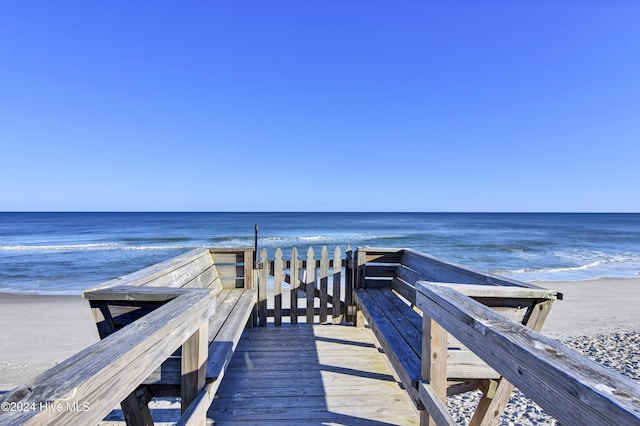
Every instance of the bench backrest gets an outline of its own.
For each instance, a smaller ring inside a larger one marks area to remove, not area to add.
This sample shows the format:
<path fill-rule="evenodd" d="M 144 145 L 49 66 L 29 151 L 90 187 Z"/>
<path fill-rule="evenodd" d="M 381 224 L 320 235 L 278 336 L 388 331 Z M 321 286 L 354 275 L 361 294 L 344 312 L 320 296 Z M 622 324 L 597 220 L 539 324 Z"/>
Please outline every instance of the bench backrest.
<path fill-rule="evenodd" d="M 491 303 L 492 299 L 501 299 L 500 288 L 516 287 L 520 289 L 519 297 L 515 298 L 513 292 L 508 296 L 504 296 L 515 302 L 506 304 L 495 300 L 496 307 L 509 306 L 522 307 L 523 300 L 550 299 L 563 298 L 560 293 L 523 282 L 491 274 L 478 272 L 463 266 L 441 260 L 435 257 L 410 249 L 382 248 L 372 248 L 366 247 L 357 249 L 357 272 L 356 287 L 390 287 L 414 306 L 416 302 L 416 291 L 415 282 L 420 281 L 426 281 L 456 284 L 475 285 L 475 291 L 471 294 L 465 293 L 476 299 L 484 298 L 487 303 Z M 529 301 L 524 304 L 529 305 Z"/>
<path fill-rule="evenodd" d="M 113 279 L 103 283 L 97 287 L 87 290 L 85 294 L 109 287 L 118 286 L 142 286 L 192 288 L 212 288 L 218 291 L 223 288 L 253 288 L 253 249 L 245 248 L 217 249 L 202 248 L 195 249 L 178 256 L 118 278 Z"/>
<path fill-rule="evenodd" d="M 215 295 L 224 289 L 241 288 L 254 288 L 253 261 L 254 257 L 253 248 L 203 248 L 195 249 L 178 256 L 118 278 L 110 280 L 94 288 L 85 291 L 83 295 L 90 303 L 101 339 L 147 314 L 163 304 L 167 300 L 153 300 L 149 297 L 137 300 L 123 299 L 122 293 L 112 294 L 108 289 L 127 287 L 195 288 L 212 289 Z"/>

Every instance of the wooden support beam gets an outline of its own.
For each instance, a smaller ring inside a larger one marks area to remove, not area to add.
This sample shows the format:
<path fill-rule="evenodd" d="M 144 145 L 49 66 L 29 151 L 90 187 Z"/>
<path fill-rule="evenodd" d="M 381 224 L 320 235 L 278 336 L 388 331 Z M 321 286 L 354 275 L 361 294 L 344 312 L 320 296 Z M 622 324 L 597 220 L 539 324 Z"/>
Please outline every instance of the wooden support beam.
<path fill-rule="evenodd" d="M 447 332 L 435 321 L 427 315 L 423 315 L 422 340 L 421 373 L 421 381 L 429 385 L 427 391 L 422 393 L 426 396 L 435 397 L 446 406 L 447 388 Z M 434 425 L 442 424 L 438 423 L 432 412 L 425 410 L 421 410 L 420 415 L 420 420 L 421 426 Z M 422 403 L 427 407 L 440 407 L 435 401 L 426 401 L 421 398 Z"/>
<path fill-rule="evenodd" d="M 188 407 L 202 389 L 204 387 L 207 369 L 208 353 L 208 320 L 182 345 L 181 372 L 181 412 L 184 414 Z"/>
<path fill-rule="evenodd" d="M 442 401 L 439 394 L 432 387 L 429 383 L 421 382 L 419 386 L 419 393 L 420 399 L 425 405 L 426 410 L 420 410 L 420 425 L 429 424 L 440 426 L 456 426 L 457 422 L 453 419 L 447 410 L 446 403 Z"/>
<path fill-rule="evenodd" d="M 121 402 L 121 406 L 127 426 L 153 426 L 154 422 L 150 410 L 148 406 L 151 396 L 147 386 L 141 386 L 134 391 Z"/>
<path fill-rule="evenodd" d="M 503 377 L 495 383 L 495 388 L 491 386 L 484 390 L 480 401 L 471 419 L 469 426 L 489 426 L 497 423 L 502 415 L 511 396 L 514 386 Z M 553 303 L 553 299 L 541 300 L 532 305 L 526 321 L 526 326 L 538 332 L 540 331 L 549 312 Z"/>

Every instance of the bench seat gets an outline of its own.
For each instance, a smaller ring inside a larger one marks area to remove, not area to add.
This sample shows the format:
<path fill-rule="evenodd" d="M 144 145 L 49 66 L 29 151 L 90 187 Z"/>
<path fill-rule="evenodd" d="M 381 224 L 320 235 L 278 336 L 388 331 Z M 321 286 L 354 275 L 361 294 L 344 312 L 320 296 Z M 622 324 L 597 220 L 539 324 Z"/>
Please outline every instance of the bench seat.
<path fill-rule="evenodd" d="M 420 358 L 422 341 L 422 318 L 411 306 L 405 303 L 388 288 L 359 288 L 354 290 L 354 300 L 358 308 L 364 316 L 407 391 L 417 406 L 419 400 L 418 385 L 420 380 L 421 366 Z"/>
<path fill-rule="evenodd" d="M 216 310 L 209 321 L 209 328 L 208 361 L 206 377 L 206 382 L 211 383 L 222 377 L 224 371 L 230 360 L 257 301 L 257 289 L 225 289 L 216 294 Z M 168 389 L 181 385 L 181 369 L 180 349 L 172 357 L 167 360 L 142 383 L 146 385 L 150 385 L 155 396 L 169 396 L 176 391 Z"/>
<path fill-rule="evenodd" d="M 401 382 L 418 409 L 424 409 L 420 396 L 420 383 L 424 374 L 425 365 L 429 365 L 430 360 L 422 360 L 423 345 L 431 345 L 430 336 L 423 336 L 423 314 L 416 306 L 416 281 L 429 281 L 440 286 L 452 287 L 506 317 L 536 330 L 541 328 L 554 299 L 561 298 L 561 294 L 531 285 L 497 276 L 479 273 L 460 266 L 448 263 L 416 251 L 407 249 L 358 248 L 357 282 L 354 291 L 354 302 L 358 311 L 356 325 L 363 326 L 366 320 L 397 374 Z M 446 379 L 446 394 L 452 395 L 480 388 L 487 399 L 493 398 L 497 386 L 504 381 L 499 374 L 451 335 L 446 334 Z M 509 392 L 499 398 L 508 397 Z"/>

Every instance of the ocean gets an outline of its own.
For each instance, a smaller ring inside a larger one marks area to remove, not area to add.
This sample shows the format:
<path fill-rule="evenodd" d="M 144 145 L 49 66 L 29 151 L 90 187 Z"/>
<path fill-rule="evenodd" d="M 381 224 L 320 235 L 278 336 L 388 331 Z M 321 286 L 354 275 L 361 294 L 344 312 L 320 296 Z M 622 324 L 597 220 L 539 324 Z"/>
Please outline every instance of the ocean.
<path fill-rule="evenodd" d="M 640 214 L 472 213 L 24 213 L 0 212 L 0 292 L 44 294 L 81 294 L 83 290 L 99 283 L 134 271 L 198 247 L 254 247 L 254 224 L 259 225 L 259 247 L 266 247 L 271 254 L 277 246 L 287 254 L 293 246 L 306 250 L 309 245 L 319 250 L 325 245 L 332 251 L 337 246 L 411 247 L 440 258 L 480 270 L 524 281 L 553 280 L 575 281 L 606 277 L 640 277 Z"/>

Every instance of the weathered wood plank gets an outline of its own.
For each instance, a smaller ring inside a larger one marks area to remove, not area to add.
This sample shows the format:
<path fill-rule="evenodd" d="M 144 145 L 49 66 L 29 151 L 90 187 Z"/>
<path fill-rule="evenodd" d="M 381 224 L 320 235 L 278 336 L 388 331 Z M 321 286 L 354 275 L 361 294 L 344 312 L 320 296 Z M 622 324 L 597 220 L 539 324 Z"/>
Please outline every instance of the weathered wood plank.
<path fill-rule="evenodd" d="M 282 323 L 282 283 L 284 279 L 282 252 L 281 248 L 277 248 L 275 253 L 274 272 L 274 324 L 279 327 Z"/>
<path fill-rule="evenodd" d="M 363 259 L 366 263 L 379 263 L 396 264 L 401 262 L 401 258 L 403 250 L 396 248 L 381 248 L 377 247 L 373 248 L 369 247 L 358 247 L 356 251 L 362 253 L 366 253 Z"/>
<path fill-rule="evenodd" d="M 491 394 L 483 391 L 483 395 L 470 422 L 470 426 L 488 426 L 496 423 L 503 412 L 514 388 L 514 386 L 503 378 L 499 378 L 496 388 Z M 531 307 L 530 312 L 527 318 L 516 319 L 516 322 L 522 323 L 526 321 L 525 325 L 535 331 L 539 332 L 553 303 L 553 299 L 541 301 L 533 301 L 538 303 Z"/>
<path fill-rule="evenodd" d="M 341 251 L 339 247 L 336 247 L 334 251 L 333 267 L 333 277 L 332 281 L 333 285 L 332 296 L 332 324 L 339 324 L 342 319 L 341 292 L 341 283 L 342 263 L 340 262 L 341 258 Z"/>
<path fill-rule="evenodd" d="M 181 367 L 182 376 L 181 385 L 181 411 L 183 414 L 204 386 L 207 367 L 208 355 L 208 321 L 205 321 L 195 333 L 184 342 L 182 346 Z"/>
<path fill-rule="evenodd" d="M 298 278 L 299 274 L 299 270 L 298 253 L 297 248 L 294 247 L 291 252 L 291 264 L 290 268 L 291 272 L 291 280 L 290 303 L 291 310 L 290 313 L 290 323 L 295 326 L 298 322 L 298 289 L 300 284 Z"/>
<path fill-rule="evenodd" d="M 208 416 L 217 424 L 233 423 L 268 425 L 272 424 L 293 425 L 307 424 L 306 419 L 312 419 L 314 424 L 383 425 L 417 425 L 417 414 L 406 394 L 396 382 L 384 357 L 376 348 L 368 331 L 337 325 L 290 326 L 246 330 L 238 347 L 246 348 L 246 352 L 236 352 Z M 297 342 L 296 357 L 290 357 L 290 348 L 281 345 L 283 338 Z M 270 345 L 269 350 L 263 345 L 256 346 L 257 341 Z M 353 354 L 344 357 L 345 346 Z M 288 365 L 288 360 L 296 363 Z M 299 347 L 309 348 L 301 351 Z M 305 359 L 296 361 L 301 356 Z"/>
<path fill-rule="evenodd" d="M 373 265 L 367 265 L 366 276 L 370 278 L 391 278 L 395 276 L 397 265 Z"/>
<path fill-rule="evenodd" d="M 222 328 L 240 298 L 244 293 L 244 289 L 234 289 L 230 290 L 225 290 L 220 293 L 219 294 L 216 299 L 216 314 L 211 317 L 209 321 L 209 341 L 212 341 Z M 257 293 L 257 289 L 253 289 L 253 293 Z"/>
<path fill-rule="evenodd" d="M 448 262 L 412 249 L 404 249 L 402 254 L 402 265 L 426 276 L 429 277 L 426 281 L 487 285 L 489 286 L 524 287 L 535 289 L 541 289 L 540 287 L 527 283 L 491 274 L 479 272 L 458 264 Z"/>
<path fill-rule="evenodd" d="M 345 263 L 345 304 L 343 314 L 346 323 L 355 322 L 355 306 L 353 300 L 353 290 L 355 287 L 355 268 L 353 256 L 353 252 L 350 246 L 348 246 L 345 254 L 346 258 Z"/>
<path fill-rule="evenodd" d="M 419 404 L 417 387 L 420 377 L 420 360 L 402 337 L 394 326 L 387 320 L 383 309 L 379 306 L 374 298 L 367 289 L 355 289 L 354 294 L 355 300 L 362 313 L 363 313 L 399 377 L 405 386 L 405 388 L 416 405 Z"/>
<path fill-rule="evenodd" d="M 134 302 L 138 301 L 151 302 L 165 302 L 184 294 L 195 293 L 199 293 L 203 289 L 191 288 L 175 288 L 148 286 L 115 286 L 112 287 L 89 290 L 84 293 L 85 298 L 92 301 L 103 301 L 114 302 L 119 301 Z M 216 289 L 208 289 L 213 294 L 217 294 Z"/>
<path fill-rule="evenodd" d="M 450 415 L 444 402 L 442 401 L 440 396 L 429 383 L 421 382 L 419 389 L 420 400 L 424 403 L 426 410 L 425 414 L 421 413 L 421 417 L 425 415 L 430 419 L 421 419 L 421 425 L 425 424 L 432 424 L 440 426 L 446 425 L 455 426 L 458 424 Z"/>
<path fill-rule="evenodd" d="M 254 279 L 258 279 L 254 275 L 254 256 L 257 256 L 257 254 L 250 250 L 246 250 L 243 257 L 244 261 L 243 268 L 244 288 L 251 289 L 255 288 L 256 286 Z"/>
<path fill-rule="evenodd" d="M 219 248 L 209 249 L 214 262 L 217 265 L 231 265 L 235 266 L 244 262 L 244 255 L 245 251 L 250 251 L 254 248 L 230 248 L 227 250 Z"/>
<path fill-rule="evenodd" d="M 213 261 L 207 249 L 195 249 L 184 254 L 123 276 L 103 283 L 98 286 L 88 290 L 88 291 L 115 286 L 133 286 L 156 285 L 171 287 L 179 287 L 183 284 L 190 281 L 192 277 L 197 275 L 202 269 L 202 265 L 211 265 Z"/>
<path fill-rule="evenodd" d="M 506 320 L 488 308 L 452 289 L 419 282 L 417 286 L 419 292 L 418 303 L 420 307 L 485 361 L 557 419 L 568 424 L 640 424 L 640 384 L 610 370 L 572 351 L 558 343 L 520 324 Z"/>
<path fill-rule="evenodd" d="M 479 285 L 455 283 L 437 282 L 438 285 L 452 288 L 462 294 L 475 299 L 482 298 L 520 299 L 524 300 L 537 299 L 555 299 L 558 291 L 541 288 L 533 288 L 509 286 L 487 285 Z M 423 278 L 419 280 L 425 281 Z"/>
<path fill-rule="evenodd" d="M 372 318 L 373 321 L 380 320 L 388 321 L 395 329 L 400 338 L 404 339 L 407 346 L 414 352 L 416 357 L 419 358 L 422 350 L 422 329 L 423 327 L 421 317 L 416 313 L 407 305 L 402 302 L 400 298 L 396 296 L 388 289 L 369 289 L 369 293 L 380 307 L 385 316 L 384 318 Z"/>
<path fill-rule="evenodd" d="M 319 282 L 320 282 L 319 295 L 320 307 L 319 312 L 319 321 L 322 325 L 327 322 L 328 310 L 328 280 L 329 264 L 328 249 L 324 245 L 321 251 L 320 267 L 320 271 Z"/>
<path fill-rule="evenodd" d="M 260 252 L 260 262 L 261 268 L 259 271 L 259 277 L 258 310 L 259 326 L 263 327 L 267 325 L 267 291 L 269 272 L 269 264 L 267 261 L 268 254 L 266 248 L 263 247 Z"/>
<path fill-rule="evenodd" d="M 421 385 L 419 390 L 420 400 L 425 406 L 430 407 L 432 411 L 421 412 L 421 426 L 442 424 L 442 421 L 448 422 L 448 416 L 444 415 L 446 409 L 442 410 L 446 403 L 447 391 L 447 332 L 438 323 L 428 316 L 424 314 L 422 324 L 421 381 Z"/>
<path fill-rule="evenodd" d="M 315 276 L 315 266 L 314 251 L 312 247 L 309 247 L 307 254 L 306 283 L 305 289 L 306 293 L 306 302 L 307 306 L 306 311 L 306 324 L 314 324 L 314 315 L 315 291 L 316 287 Z"/>
<path fill-rule="evenodd" d="M 391 280 L 390 287 L 404 298 L 414 305 L 415 305 L 416 301 L 415 290 L 415 286 L 397 276 Z"/>
<path fill-rule="evenodd" d="M 253 306 L 257 303 L 257 291 L 254 289 L 245 289 L 238 300 L 229 315 L 228 315 L 224 325 L 213 341 L 209 346 L 209 359 L 206 376 L 208 382 L 218 379 L 228 364 L 242 334 L 244 327 L 247 322 L 252 311 Z"/>
<path fill-rule="evenodd" d="M 148 404 L 150 398 L 143 394 L 146 390 L 146 387 L 139 388 L 135 390 L 121 402 L 121 407 L 128 426 L 148 426 L 153 425 L 153 419 Z"/>

